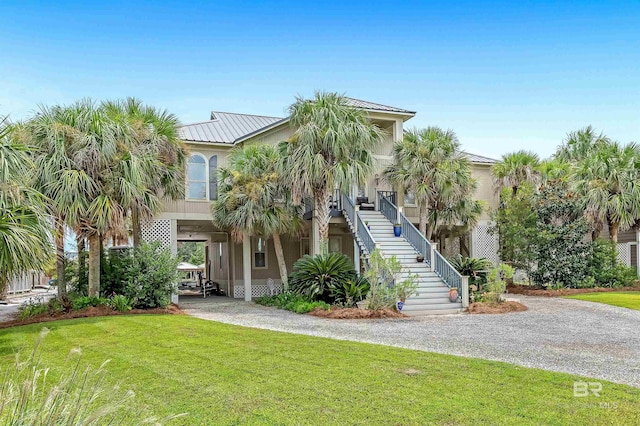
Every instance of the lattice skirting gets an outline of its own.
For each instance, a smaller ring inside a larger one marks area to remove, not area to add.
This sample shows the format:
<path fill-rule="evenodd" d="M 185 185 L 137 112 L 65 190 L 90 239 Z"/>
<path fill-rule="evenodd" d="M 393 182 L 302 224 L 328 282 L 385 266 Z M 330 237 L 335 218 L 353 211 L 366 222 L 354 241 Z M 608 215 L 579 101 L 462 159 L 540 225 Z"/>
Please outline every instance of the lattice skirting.
<path fill-rule="evenodd" d="M 268 285 L 264 284 L 252 284 L 251 293 L 252 298 L 265 296 L 274 294 L 278 294 L 282 293 L 282 284 L 274 283 L 273 290 L 270 290 Z M 233 290 L 233 298 L 245 298 L 245 290 L 244 285 L 240 285 L 234 285 Z"/>
<path fill-rule="evenodd" d="M 488 231 L 492 224 L 489 222 L 480 222 L 472 231 L 471 253 L 473 258 L 484 257 L 496 264 L 499 262 L 499 256 L 498 252 L 499 246 L 497 235 L 491 235 Z"/>
<path fill-rule="evenodd" d="M 171 220 L 167 219 L 159 219 L 146 222 L 141 224 L 141 236 L 143 240 L 148 242 L 157 241 L 161 242 L 163 247 L 171 247 L 172 241 Z"/>
<path fill-rule="evenodd" d="M 628 266 L 631 266 L 631 250 L 632 246 L 635 249 L 635 244 L 633 246 L 629 243 L 617 243 L 617 259 L 620 264 Z"/>

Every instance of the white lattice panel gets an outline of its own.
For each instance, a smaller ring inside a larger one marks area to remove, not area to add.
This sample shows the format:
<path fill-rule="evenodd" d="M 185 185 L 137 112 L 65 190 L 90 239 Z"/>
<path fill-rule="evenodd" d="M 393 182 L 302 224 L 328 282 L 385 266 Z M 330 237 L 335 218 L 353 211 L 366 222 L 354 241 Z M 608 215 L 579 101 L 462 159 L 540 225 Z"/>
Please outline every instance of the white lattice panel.
<path fill-rule="evenodd" d="M 617 259 L 620 264 L 627 266 L 631 266 L 631 251 L 629 243 L 617 243 Z"/>
<path fill-rule="evenodd" d="M 263 284 L 255 285 L 252 284 L 251 292 L 252 294 L 252 298 L 266 296 L 271 295 L 271 291 L 267 285 L 261 285 Z M 244 285 L 234 285 L 233 290 L 233 298 L 244 298 L 245 294 L 245 290 Z M 282 285 L 277 283 L 274 286 L 273 294 L 278 294 L 282 293 Z"/>
<path fill-rule="evenodd" d="M 141 235 L 143 240 L 148 242 L 157 241 L 161 242 L 163 247 L 171 247 L 172 240 L 171 229 L 171 220 L 167 219 L 158 219 L 147 222 L 141 224 Z"/>
<path fill-rule="evenodd" d="M 491 235 L 488 231 L 492 224 L 488 222 L 481 222 L 472 230 L 472 244 L 471 251 L 472 257 L 479 258 L 484 257 L 496 264 L 499 262 L 498 247 L 498 239 L 497 235 Z"/>

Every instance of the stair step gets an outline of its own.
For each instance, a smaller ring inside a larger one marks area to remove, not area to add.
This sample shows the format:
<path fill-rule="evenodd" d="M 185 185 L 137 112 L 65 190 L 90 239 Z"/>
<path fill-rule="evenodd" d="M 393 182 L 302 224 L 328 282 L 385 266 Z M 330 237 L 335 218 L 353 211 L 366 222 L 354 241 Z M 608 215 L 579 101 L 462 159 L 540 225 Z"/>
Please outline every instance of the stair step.
<path fill-rule="evenodd" d="M 463 312 L 463 308 L 455 308 L 451 309 L 427 310 L 406 311 L 403 308 L 402 313 L 403 313 L 411 317 L 431 316 L 438 315 L 452 315 L 459 314 Z"/>
<path fill-rule="evenodd" d="M 448 299 L 444 302 L 430 303 L 411 303 L 411 299 L 406 301 L 403 307 L 402 312 L 434 310 L 458 309 L 462 309 L 462 304 L 458 302 L 452 303 Z"/>

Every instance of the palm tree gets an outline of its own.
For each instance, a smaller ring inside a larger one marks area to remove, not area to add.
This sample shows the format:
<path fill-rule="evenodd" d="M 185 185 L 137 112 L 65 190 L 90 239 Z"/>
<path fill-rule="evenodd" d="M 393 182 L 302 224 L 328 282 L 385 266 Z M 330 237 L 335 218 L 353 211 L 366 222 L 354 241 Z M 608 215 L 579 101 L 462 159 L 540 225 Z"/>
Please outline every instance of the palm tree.
<path fill-rule="evenodd" d="M 42 196 L 30 187 L 32 179 L 31 172 L 33 165 L 30 159 L 30 154 L 26 146 L 19 143 L 12 137 L 13 128 L 3 117 L 0 121 L 0 300 L 5 300 L 7 295 L 9 280 L 30 270 L 43 268 L 47 262 L 51 252 L 49 227 L 43 206 Z"/>
<path fill-rule="evenodd" d="M 134 248 L 140 244 L 140 228 L 141 220 L 148 220 L 161 209 L 161 199 L 175 200 L 183 198 L 185 189 L 185 168 L 187 153 L 186 147 L 181 141 L 178 136 L 179 121 L 176 116 L 165 110 L 159 110 L 151 106 L 143 105 L 140 100 L 133 98 L 128 98 L 123 101 L 108 101 L 101 104 L 112 121 L 126 130 L 123 142 L 133 155 L 137 157 L 137 162 L 144 171 L 142 175 L 144 179 L 144 190 L 140 197 L 136 198 L 130 207 Z"/>
<path fill-rule="evenodd" d="M 279 155 L 276 149 L 269 145 L 251 145 L 233 149 L 228 157 L 229 167 L 219 169 L 220 183 L 218 199 L 213 202 L 211 208 L 214 223 L 221 228 L 230 230 L 235 241 L 240 241 L 244 233 L 265 238 L 273 238 L 280 274 L 284 289 L 288 289 L 288 274 L 280 238 L 282 234 L 294 235 L 300 232 L 303 227 L 301 207 L 292 205 L 290 190 L 283 184 L 283 180 L 278 172 Z"/>
<path fill-rule="evenodd" d="M 314 198 L 314 218 L 318 225 L 320 247 L 326 248 L 328 240 L 330 213 L 329 208 L 331 194 L 336 187 L 347 191 L 355 183 L 363 183 L 374 167 L 372 153 L 383 140 L 383 132 L 370 121 L 365 111 L 348 105 L 345 97 L 334 93 L 316 92 L 314 98 L 309 100 L 298 97 L 289 109 L 291 125 L 297 127 L 293 137 L 279 145 L 281 160 L 281 167 L 285 175 L 291 177 L 293 201 L 298 205 L 304 197 Z"/>
<path fill-rule="evenodd" d="M 572 178 L 576 191 L 584 197 L 585 211 L 586 216 L 594 226 L 593 239 L 597 238 L 604 223 L 608 225 L 610 238 L 613 242 L 617 242 L 618 232 L 633 226 L 640 214 L 640 147 L 633 143 L 624 146 L 614 142 L 605 142 L 598 145 L 591 150 L 583 160 L 576 164 Z"/>
<path fill-rule="evenodd" d="M 538 155 L 529 151 L 523 150 L 503 155 L 502 160 L 493 166 L 492 171 L 494 178 L 494 186 L 497 193 L 500 193 L 503 188 L 511 188 L 513 196 L 516 196 L 519 187 L 526 183 L 539 184 L 541 180 L 541 175 L 539 170 L 540 162 Z"/>
<path fill-rule="evenodd" d="M 604 133 L 597 134 L 595 130 L 591 125 L 579 130 L 568 133 L 562 144 L 558 149 L 554 157 L 565 162 L 575 163 L 584 159 L 595 149 L 604 145 L 608 145 L 611 141 Z"/>
<path fill-rule="evenodd" d="M 460 144 L 454 132 L 450 130 L 445 131 L 437 127 L 429 127 L 425 129 L 413 129 L 406 132 L 402 141 L 396 142 L 393 148 L 393 162 L 384 172 L 386 179 L 396 186 L 414 192 L 419 211 L 419 230 L 429 239 L 438 237 L 443 227 L 462 223 L 466 229 L 476 223 L 483 206 L 478 202 L 471 199 L 477 184 L 471 176 L 469 161 L 461 155 L 459 150 Z"/>

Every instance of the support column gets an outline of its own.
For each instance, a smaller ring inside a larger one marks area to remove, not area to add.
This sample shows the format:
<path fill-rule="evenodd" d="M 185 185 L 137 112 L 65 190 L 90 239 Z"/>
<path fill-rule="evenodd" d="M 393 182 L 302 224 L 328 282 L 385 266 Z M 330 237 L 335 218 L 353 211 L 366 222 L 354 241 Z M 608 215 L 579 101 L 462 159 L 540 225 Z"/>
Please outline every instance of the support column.
<path fill-rule="evenodd" d="M 469 276 L 462 276 L 462 292 L 461 296 L 462 304 L 463 308 L 468 308 L 469 306 Z"/>
<path fill-rule="evenodd" d="M 356 239 L 355 240 L 355 236 L 353 240 L 354 246 L 354 267 L 358 274 L 360 274 L 360 249 Z"/>
<path fill-rule="evenodd" d="M 170 219 L 170 228 L 171 244 L 170 246 L 171 254 L 173 257 L 177 256 L 177 248 L 178 240 L 177 242 L 178 232 L 178 227 L 176 219 Z M 175 304 L 179 304 L 179 296 L 176 292 L 171 294 L 171 302 Z"/>
<path fill-rule="evenodd" d="M 310 237 L 311 243 L 311 255 L 314 256 L 320 254 L 320 247 L 319 230 L 318 226 L 317 221 L 314 216 L 312 216 L 311 225 L 311 233 Z"/>
<path fill-rule="evenodd" d="M 640 277 L 640 230 L 636 231 L 636 262 L 637 276 Z"/>
<path fill-rule="evenodd" d="M 436 242 L 432 242 L 431 245 L 431 254 L 430 252 L 431 260 L 430 269 L 431 271 L 435 271 L 435 252 L 437 249 L 438 244 Z"/>
<path fill-rule="evenodd" d="M 245 232 L 243 235 L 243 276 L 244 283 L 245 301 L 251 301 L 251 294 L 252 290 L 251 279 L 251 238 L 248 233 Z"/>

